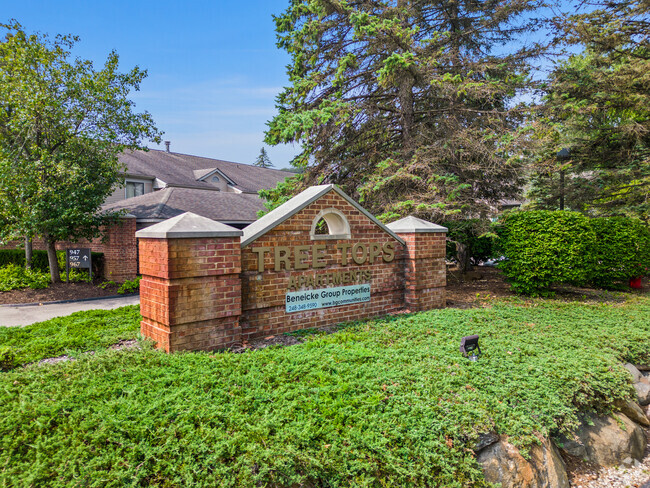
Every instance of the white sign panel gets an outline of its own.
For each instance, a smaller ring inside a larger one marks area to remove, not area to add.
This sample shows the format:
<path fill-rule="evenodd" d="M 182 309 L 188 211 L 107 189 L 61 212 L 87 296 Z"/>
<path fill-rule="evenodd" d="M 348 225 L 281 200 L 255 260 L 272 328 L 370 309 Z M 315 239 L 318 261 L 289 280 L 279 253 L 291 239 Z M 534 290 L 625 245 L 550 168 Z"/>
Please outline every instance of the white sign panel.
<path fill-rule="evenodd" d="M 340 306 L 357 303 L 370 301 L 370 284 L 359 284 L 359 285 L 336 287 L 314 290 L 307 290 L 295 292 L 286 293 L 286 313 Z"/>

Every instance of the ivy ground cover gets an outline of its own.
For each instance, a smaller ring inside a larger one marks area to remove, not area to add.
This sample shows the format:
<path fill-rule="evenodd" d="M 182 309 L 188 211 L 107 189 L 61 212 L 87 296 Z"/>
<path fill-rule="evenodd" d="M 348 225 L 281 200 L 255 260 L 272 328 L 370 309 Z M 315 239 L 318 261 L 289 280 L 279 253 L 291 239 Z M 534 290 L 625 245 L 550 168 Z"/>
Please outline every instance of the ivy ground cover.
<path fill-rule="evenodd" d="M 469 487 L 486 486 L 472 451 L 479 433 L 496 430 L 524 448 L 539 436 L 573 428 L 578 410 L 609 408 L 613 401 L 631 392 L 621 361 L 649 362 L 650 299 L 641 296 L 619 305 L 589 305 L 548 301 L 496 303 L 490 308 L 465 310 L 449 309 L 356 324 L 330 335 L 315 337 L 301 345 L 243 353 L 189 353 L 166 355 L 145 345 L 141 351 L 105 351 L 80 357 L 76 362 L 16 369 L 0 375 L 0 486 L 143 486 L 177 487 L 420 486 Z M 461 336 L 479 334 L 484 354 L 477 363 L 463 359 L 458 349 Z"/>

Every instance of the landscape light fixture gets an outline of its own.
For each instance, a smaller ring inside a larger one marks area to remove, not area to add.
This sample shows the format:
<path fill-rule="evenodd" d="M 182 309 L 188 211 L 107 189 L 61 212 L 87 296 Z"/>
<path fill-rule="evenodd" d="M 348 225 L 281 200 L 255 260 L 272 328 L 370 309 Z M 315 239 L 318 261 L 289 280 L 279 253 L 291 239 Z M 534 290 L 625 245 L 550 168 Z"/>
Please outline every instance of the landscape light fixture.
<path fill-rule="evenodd" d="M 461 338 L 460 352 L 471 361 L 477 361 L 480 355 L 481 355 L 481 351 L 478 343 L 479 339 L 479 335 L 473 335 Z M 468 357 L 468 353 L 472 354 Z"/>

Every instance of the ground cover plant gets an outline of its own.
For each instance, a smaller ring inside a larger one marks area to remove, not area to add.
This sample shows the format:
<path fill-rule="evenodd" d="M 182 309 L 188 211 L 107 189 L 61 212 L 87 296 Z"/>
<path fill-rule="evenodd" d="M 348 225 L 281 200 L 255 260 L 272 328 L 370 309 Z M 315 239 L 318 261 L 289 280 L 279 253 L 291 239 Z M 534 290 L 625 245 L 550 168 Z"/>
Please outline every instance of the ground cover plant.
<path fill-rule="evenodd" d="M 23 327 L 0 327 L 0 354 L 4 359 L 1 369 L 10 369 L 17 366 L 65 354 L 77 354 L 81 352 L 105 348 L 122 340 L 134 339 L 138 336 L 141 317 L 138 306 L 128 306 L 112 310 L 96 310 L 76 313 Z"/>
<path fill-rule="evenodd" d="M 537 436 L 573 428 L 578 410 L 607 408 L 631 391 L 620 361 L 649 362 L 650 298 L 637 296 L 626 303 L 589 305 L 536 300 L 494 303 L 491 308 L 463 310 L 447 309 L 356 324 L 331 335 L 315 337 L 301 345 L 243 353 L 186 353 L 167 355 L 147 347 L 139 351 L 106 351 L 69 363 L 16 369 L 0 376 L 0 484 L 7 486 L 196 486 L 355 486 L 424 486 L 473 487 L 486 486 L 471 450 L 480 432 L 493 431 L 507 435 L 521 447 L 537 441 Z M 461 336 L 479 333 L 484 354 L 477 363 L 464 360 L 457 349 Z"/>
<path fill-rule="evenodd" d="M 36 269 L 27 269 L 13 264 L 9 264 L 0 268 L 0 292 L 9 291 L 15 289 L 19 289 L 28 287 L 34 289 L 38 289 L 47 288 L 50 282 L 49 278 L 49 274 Z"/>

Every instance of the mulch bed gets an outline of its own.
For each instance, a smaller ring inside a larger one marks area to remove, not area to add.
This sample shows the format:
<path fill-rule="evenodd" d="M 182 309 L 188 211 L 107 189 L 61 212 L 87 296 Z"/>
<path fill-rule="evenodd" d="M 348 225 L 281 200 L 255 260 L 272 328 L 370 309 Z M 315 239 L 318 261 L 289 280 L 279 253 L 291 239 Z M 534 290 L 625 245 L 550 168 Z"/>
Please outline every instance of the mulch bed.
<path fill-rule="evenodd" d="M 111 296 L 117 295 L 117 290 L 120 285 L 111 285 L 104 288 L 97 287 L 104 280 L 99 280 L 93 283 L 80 282 L 51 284 L 47 289 L 33 290 L 29 288 L 4 292 L 0 292 L 0 304 L 44 303 L 48 302 L 64 300 L 75 300 Z"/>

